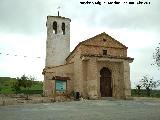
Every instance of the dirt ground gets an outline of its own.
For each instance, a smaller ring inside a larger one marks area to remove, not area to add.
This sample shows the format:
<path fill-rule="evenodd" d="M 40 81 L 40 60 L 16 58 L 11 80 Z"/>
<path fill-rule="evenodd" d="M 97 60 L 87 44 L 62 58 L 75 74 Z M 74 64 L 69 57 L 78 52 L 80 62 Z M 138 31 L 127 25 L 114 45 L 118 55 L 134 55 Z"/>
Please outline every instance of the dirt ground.
<path fill-rule="evenodd" d="M 0 106 L 0 120 L 40 120 L 91 120 L 160 120 L 160 99 L 154 98 L 134 98 L 134 100 L 116 100 L 112 99 L 96 100 L 86 100 L 78 101 L 62 102 L 46 103 L 42 103 L 34 104 L 26 103 L 14 105 Z"/>

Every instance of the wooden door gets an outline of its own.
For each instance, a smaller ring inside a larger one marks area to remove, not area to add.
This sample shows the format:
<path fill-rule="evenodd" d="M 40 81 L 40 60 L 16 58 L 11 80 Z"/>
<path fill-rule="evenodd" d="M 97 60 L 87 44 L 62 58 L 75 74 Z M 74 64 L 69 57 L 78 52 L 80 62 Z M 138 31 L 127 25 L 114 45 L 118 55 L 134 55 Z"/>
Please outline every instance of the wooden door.
<path fill-rule="evenodd" d="M 100 87 L 101 97 L 111 97 L 112 95 L 111 79 L 111 73 L 108 68 L 102 68 L 100 72 L 101 77 L 100 78 Z"/>

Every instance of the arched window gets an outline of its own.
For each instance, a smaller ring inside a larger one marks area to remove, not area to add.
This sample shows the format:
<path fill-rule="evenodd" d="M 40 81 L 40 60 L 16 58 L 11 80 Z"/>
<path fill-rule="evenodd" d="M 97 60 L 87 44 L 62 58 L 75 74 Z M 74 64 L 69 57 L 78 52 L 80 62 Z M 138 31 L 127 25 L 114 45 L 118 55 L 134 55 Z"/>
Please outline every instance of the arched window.
<path fill-rule="evenodd" d="M 55 20 L 53 23 L 53 33 L 57 34 L 57 22 Z"/>
<path fill-rule="evenodd" d="M 62 34 L 65 35 L 65 23 L 62 23 Z"/>

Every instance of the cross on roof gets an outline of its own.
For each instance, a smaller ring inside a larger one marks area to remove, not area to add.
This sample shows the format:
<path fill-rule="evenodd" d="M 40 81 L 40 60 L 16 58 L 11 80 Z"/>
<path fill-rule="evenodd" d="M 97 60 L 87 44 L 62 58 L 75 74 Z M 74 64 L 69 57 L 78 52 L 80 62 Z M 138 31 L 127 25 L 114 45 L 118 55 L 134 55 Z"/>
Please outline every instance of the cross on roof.
<path fill-rule="evenodd" d="M 58 17 L 59 15 L 59 11 L 61 7 L 59 5 L 57 9 L 58 9 Z"/>

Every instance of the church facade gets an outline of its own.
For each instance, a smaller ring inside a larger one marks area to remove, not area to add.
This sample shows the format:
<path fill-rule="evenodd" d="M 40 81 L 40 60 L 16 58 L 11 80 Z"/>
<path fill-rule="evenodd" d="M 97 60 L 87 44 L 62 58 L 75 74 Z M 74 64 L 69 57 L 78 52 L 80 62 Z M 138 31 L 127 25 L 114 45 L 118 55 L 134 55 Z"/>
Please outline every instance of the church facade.
<path fill-rule="evenodd" d="M 43 91 L 45 96 L 53 96 L 58 93 L 67 93 L 69 94 L 73 92 L 79 92 L 81 97 L 92 99 L 98 99 L 102 97 L 111 97 L 123 99 L 127 99 L 131 97 L 130 69 L 130 65 L 129 64 L 133 62 L 133 58 L 127 57 L 127 47 L 104 32 L 97 35 L 93 37 L 83 41 L 78 44 L 72 52 L 70 52 L 70 25 L 71 19 L 59 16 L 48 16 L 46 25 L 47 27 L 47 31 L 46 54 L 46 62 L 45 67 L 43 70 L 44 80 L 44 84 Z M 64 86 L 64 91 L 59 90 L 58 85 L 60 85 L 60 82 L 65 83 L 63 84 L 61 90 Z"/>

